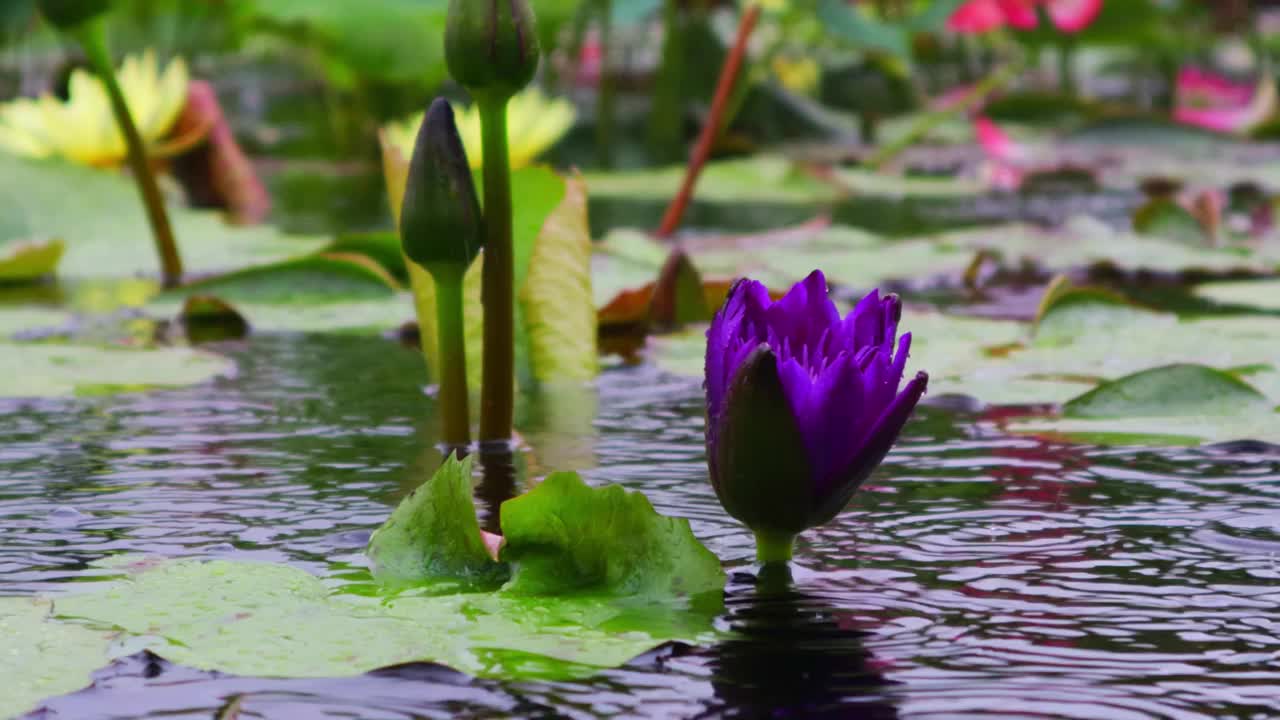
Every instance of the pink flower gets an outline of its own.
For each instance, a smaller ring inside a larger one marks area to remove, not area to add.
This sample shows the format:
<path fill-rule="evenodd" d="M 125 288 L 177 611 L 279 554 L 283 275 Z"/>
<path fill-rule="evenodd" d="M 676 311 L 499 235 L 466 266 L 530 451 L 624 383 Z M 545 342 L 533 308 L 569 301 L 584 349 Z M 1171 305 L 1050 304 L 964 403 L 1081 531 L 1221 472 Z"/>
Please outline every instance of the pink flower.
<path fill-rule="evenodd" d="M 1071 33 L 1079 32 L 1091 24 L 1100 12 L 1103 0 L 967 0 L 949 18 L 947 26 L 952 31 L 969 34 L 982 33 L 1008 26 L 1023 30 L 1034 29 L 1038 24 L 1037 6 L 1044 6 L 1054 26 L 1062 32 Z"/>
<path fill-rule="evenodd" d="M 1006 132 L 987 117 L 979 116 L 974 118 L 974 128 L 979 144 L 988 158 L 983 173 L 988 183 L 995 188 L 1005 190 L 1017 190 L 1025 176 L 1027 166 L 1031 158 L 1029 150 L 1011 139 Z"/>
<path fill-rule="evenodd" d="M 1175 121 L 1224 133 L 1244 133 L 1267 120 L 1276 109 L 1277 97 L 1274 81 L 1267 75 L 1263 76 L 1256 87 L 1250 84 L 1237 82 L 1206 71 L 1189 67 L 1181 70 L 1177 77 Z"/>

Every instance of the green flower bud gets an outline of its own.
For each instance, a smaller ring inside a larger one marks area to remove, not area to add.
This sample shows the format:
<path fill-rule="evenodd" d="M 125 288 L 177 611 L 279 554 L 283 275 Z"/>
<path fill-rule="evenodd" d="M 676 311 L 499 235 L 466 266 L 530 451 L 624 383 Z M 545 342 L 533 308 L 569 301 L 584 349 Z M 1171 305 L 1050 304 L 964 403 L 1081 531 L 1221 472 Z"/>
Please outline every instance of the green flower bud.
<path fill-rule="evenodd" d="M 494 93 L 503 100 L 528 85 L 536 72 L 539 60 L 539 47 L 534 16 L 527 0 L 450 0 L 445 40 L 447 65 L 454 79 L 473 93 Z"/>
<path fill-rule="evenodd" d="M 417 136 L 408 174 L 401 212 L 400 229 L 403 249 L 408 257 L 434 274 L 437 268 L 448 265 L 464 271 L 472 262 L 482 247 L 482 215 L 465 151 L 457 131 L 451 105 L 442 98 L 437 98 L 429 107 Z"/>
<path fill-rule="evenodd" d="M 45 19 L 59 29 L 64 31 L 70 30 L 107 11 L 110 5 L 110 0 L 38 0 L 38 6 Z"/>

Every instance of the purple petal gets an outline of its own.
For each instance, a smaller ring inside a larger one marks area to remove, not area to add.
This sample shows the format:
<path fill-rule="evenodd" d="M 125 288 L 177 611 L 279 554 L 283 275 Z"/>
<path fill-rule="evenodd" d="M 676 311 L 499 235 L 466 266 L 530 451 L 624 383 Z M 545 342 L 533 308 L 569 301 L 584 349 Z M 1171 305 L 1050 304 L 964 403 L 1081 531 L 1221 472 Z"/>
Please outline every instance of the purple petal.
<path fill-rule="evenodd" d="M 817 509 L 815 525 L 827 522 L 842 510 L 857 489 L 883 460 L 897 439 L 917 404 L 927 389 L 928 375 L 921 371 L 908 384 L 878 418 L 854 455 L 852 463 L 840 472 L 837 481 L 840 485 L 827 488 L 827 494 L 814 496 Z"/>

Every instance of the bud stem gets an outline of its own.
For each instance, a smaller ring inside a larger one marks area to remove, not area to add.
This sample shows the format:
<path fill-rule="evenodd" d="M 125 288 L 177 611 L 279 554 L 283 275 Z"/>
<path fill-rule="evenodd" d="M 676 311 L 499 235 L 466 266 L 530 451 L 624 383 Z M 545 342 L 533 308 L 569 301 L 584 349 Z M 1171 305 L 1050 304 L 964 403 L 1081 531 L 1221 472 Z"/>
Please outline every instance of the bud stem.
<path fill-rule="evenodd" d="M 795 535 L 761 530 L 755 532 L 757 551 L 757 561 L 764 565 L 775 563 L 786 563 L 792 559 Z"/>
<path fill-rule="evenodd" d="M 144 204 L 161 264 L 163 288 L 176 288 L 181 282 L 183 268 L 164 203 L 143 142 L 132 117 L 122 90 L 118 83 L 107 43 L 104 26 L 101 20 L 92 20 L 76 28 L 72 33 L 82 46 L 90 63 L 103 83 L 109 98 L 114 116 L 126 143 L 129 164 Z"/>
<path fill-rule="evenodd" d="M 437 269 L 432 273 L 435 284 L 437 324 L 439 395 L 443 444 L 449 448 L 467 448 L 470 443 L 470 424 L 466 361 L 463 304 L 463 269 L 446 266 Z"/>
<path fill-rule="evenodd" d="M 512 436 L 514 409 L 514 253 L 512 231 L 512 202 L 506 115 L 508 95 L 481 93 L 474 97 L 479 107 L 482 127 L 485 239 L 482 284 L 482 299 L 484 315 L 484 338 L 481 398 L 480 441 L 509 441 Z"/>

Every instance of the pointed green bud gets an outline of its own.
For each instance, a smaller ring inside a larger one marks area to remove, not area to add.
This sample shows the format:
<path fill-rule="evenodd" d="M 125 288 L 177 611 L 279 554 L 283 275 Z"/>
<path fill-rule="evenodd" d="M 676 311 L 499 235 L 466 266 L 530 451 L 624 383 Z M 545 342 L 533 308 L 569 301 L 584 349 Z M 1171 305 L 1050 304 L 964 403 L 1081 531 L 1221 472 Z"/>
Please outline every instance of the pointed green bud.
<path fill-rule="evenodd" d="M 60 30 L 67 31 L 79 26 L 91 19 L 107 11 L 110 5 L 110 0 L 38 0 L 38 7 L 45 19 Z"/>
<path fill-rule="evenodd" d="M 437 98 L 428 109 L 418 133 L 409 169 L 401 212 L 400 229 L 403 249 L 408 257 L 434 274 L 437 268 L 450 266 L 463 271 L 472 263 L 482 246 L 482 215 L 467 157 L 457 130 L 451 105 L 442 98 Z"/>
<path fill-rule="evenodd" d="M 447 63 L 453 79 L 473 93 L 490 93 L 504 100 L 528 85 L 536 72 L 539 60 L 539 48 L 534 15 L 527 0 L 450 0 L 445 41 Z"/>

